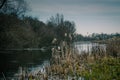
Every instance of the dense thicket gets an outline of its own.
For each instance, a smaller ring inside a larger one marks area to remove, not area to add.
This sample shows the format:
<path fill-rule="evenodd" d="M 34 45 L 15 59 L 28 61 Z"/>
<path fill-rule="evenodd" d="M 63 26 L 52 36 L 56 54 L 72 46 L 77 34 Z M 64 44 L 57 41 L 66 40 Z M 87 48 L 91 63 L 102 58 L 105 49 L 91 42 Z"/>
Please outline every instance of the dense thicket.
<path fill-rule="evenodd" d="M 73 22 L 68 21 L 64 20 L 64 19 L 63 15 L 57 14 L 55 15 L 57 16 L 53 16 L 47 21 L 49 22 L 45 23 L 41 21 L 36 18 L 34 18 L 30 16 L 29 17 L 24 15 L 25 13 L 28 9 L 29 8 L 27 4 L 24 0 L 1 0 L 0 3 L 0 49 L 7 49 L 30 48 L 36 48 L 46 46 L 50 46 L 53 39 L 55 38 L 60 41 L 61 40 L 63 39 L 65 33 L 71 35 L 75 32 L 75 26 Z"/>
<path fill-rule="evenodd" d="M 46 24 L 41 21 L 40 22 L 37 18 L 27 17 L 26 16 L 22 17 L 22 18 L 15 15 L 10 14 L 0 13 L 0 49 L 16 49 L 21 48 L 19 49 L 24 48 L 37 48 L 45 46 L 50 46 L 53 39 L 56 38 L 58 40 L 62 40 L 64 36 L 65 33 L 69 34 L 73 34 L 75 31 L 75 27 L 74 23 L 69 21 L 64 21 L 63 19 L 62 23 L 58 23 L 56 26 L 56 22 L 52 22 L 51 20 L 48 20 L 48 24 L 47 22 Z M 60 18 L 60 19 L 63 17 L 57 17 L 61 15 L 57 14 L 57 15 L 59 15 L 52 18 L 56 19 Z"/>

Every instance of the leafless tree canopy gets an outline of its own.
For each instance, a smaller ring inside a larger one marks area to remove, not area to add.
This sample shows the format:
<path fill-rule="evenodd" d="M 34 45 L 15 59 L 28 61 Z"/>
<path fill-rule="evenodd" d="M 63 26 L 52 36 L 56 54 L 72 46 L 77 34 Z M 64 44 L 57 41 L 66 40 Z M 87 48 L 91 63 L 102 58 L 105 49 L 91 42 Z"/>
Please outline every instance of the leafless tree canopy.
<path fill-rule="evenodd" d="M 0 0 L 0 10 L 2 8 L 6 1 L 7 0 Z"/>
<path fill-rule="evenodd" d="M 20 16 L 18 15 L 23 15 L 28 9 L 28 7 L 27 3 L 23 0 L 1 0 L 0 3 L 1 4 L 0 8 L 0 12 L 6 14 L 14 14 Z"/>

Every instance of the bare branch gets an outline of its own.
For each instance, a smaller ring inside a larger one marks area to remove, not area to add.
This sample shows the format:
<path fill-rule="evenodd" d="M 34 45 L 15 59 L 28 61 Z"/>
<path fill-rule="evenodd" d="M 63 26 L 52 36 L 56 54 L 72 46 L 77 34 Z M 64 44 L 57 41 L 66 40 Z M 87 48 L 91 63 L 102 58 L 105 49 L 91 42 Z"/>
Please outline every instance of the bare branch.
<path fill-rule="evenodd" d="M 1 1 L 2 4 L 0 6 L 0 10 L 2 8 L 7 0 L 5 0 Z"/>

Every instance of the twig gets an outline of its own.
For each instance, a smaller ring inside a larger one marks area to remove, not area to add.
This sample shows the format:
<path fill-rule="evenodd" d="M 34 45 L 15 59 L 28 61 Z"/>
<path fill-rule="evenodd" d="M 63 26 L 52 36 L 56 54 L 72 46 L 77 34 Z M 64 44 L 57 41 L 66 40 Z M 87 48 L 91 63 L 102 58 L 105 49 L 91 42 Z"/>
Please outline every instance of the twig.
<path fill-rule="evenodd" d="M 6 80 L 4 73 L 2 71 L 2 73 L 4 80 Z"/>

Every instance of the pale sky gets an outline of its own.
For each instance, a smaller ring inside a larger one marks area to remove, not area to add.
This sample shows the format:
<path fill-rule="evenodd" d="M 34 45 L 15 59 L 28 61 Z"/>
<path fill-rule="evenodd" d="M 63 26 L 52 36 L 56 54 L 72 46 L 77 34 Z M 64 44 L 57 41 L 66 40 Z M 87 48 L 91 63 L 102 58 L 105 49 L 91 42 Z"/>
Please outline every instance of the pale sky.
<path fill-rule="evenodd" d="M 94 33 L 116 33 L 116 32 L 120 33 L 120 0 L 26 0 L 28 3 L 31 9 L 31 11 L 27 13 L 27 14 L 37 18 L 42 21 L 45 22 L 52 16 L 55 16 L 56 13 L 59 13 L 64 15 L 65 20 L 74 21 L 76 25 L 77 34 L 78 33 L 85 35 L 86 35 L 88 31 L 89 34 Z"/>

